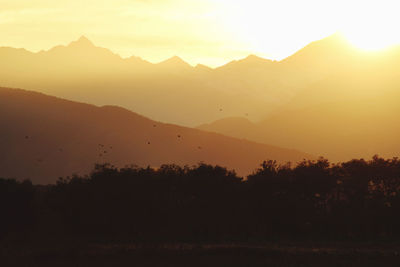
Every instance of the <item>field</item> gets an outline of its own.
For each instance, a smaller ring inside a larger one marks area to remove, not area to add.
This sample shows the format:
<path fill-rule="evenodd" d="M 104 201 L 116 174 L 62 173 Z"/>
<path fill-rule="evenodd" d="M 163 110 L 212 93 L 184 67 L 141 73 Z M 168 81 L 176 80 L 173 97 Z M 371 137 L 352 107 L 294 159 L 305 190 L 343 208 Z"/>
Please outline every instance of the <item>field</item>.
<path fill-rule="evenodd" d="M 14 247 L 3 244 L 1 251 L 2 266 L 99 266 L 157 266 L 180 267 L 186 266 L 197 267 L 230 266 L 234 267 L 261 266 L 287 267 L 292 266 L 350 266 L 354 267 L 361 266 L 400 266 L 400 246 L 392 244 L 332 244 L 328 245 L 294 244 L 262 244 L 257 245 L 239 244 L 209 245 L 193 245 L 187 244 L 158 246 L 121 244 L 107 245 L 96 244 L 86 245 L 70 243 L 68 246 L 51 244 L 44 245 L 26 244 L 22 246 Z"/>

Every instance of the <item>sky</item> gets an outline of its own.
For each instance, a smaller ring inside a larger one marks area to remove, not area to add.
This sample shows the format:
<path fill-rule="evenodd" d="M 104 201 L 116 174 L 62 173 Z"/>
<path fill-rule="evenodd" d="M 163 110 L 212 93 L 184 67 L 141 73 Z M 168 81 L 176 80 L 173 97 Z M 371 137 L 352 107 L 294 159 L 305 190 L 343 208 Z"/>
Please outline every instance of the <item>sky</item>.
<path fill-rule="evenodd" d="M 400 44 L 400 35 L 398 31 L 400 24 L 400 17 L 397 13 L 400 7 L 399 0 L 336 0 L 332 1 L 312 0 L 146 0 L 0 0 L 0 46 L 9 46 L 23 48 L 33 51 L 46 50 L 61 44 L 65 45 L 83 35 L 93 41 L 96 45 L 108 48 L 124 57 L 135 55 L 155 63 L 176 55 L 193 65 L 200 63 L 214 67 L 235 59 L 243 58 L 250 54 L 277 60 L 285 58 L 312 41 L 318 40 L 337 32 L 341 32 L 353 43 L 362 49 L 379 49 L 396 44 Z"/>

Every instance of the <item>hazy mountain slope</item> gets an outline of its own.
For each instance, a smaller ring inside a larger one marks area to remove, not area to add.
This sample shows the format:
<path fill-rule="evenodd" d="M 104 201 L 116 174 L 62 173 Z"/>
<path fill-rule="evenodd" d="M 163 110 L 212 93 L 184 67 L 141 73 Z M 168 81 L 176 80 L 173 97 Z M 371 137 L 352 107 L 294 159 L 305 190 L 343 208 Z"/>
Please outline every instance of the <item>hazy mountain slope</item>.
<path fill-rule="evenodd" d="M 0 88 L 0 148 L 3 153 L 0 154 L 0 177 L 32 178 L 36 182 L 44 183 L 54 182 L 57 177 L 70 175 L 75 172 L 80 173 L 88 172 L 95 162 L 109 162 L 118 166 L 130 164 L 158 166 L 164 163 L 187 164 L 195 164 L 201 161 L 213 164 L 219 164 L 236 170 L 241 174 L 247 174 L 256 168 L 264 159 L 275 159 L 281 162 L 291 161 L 295 162 L 308 157 L 306 153 L 256 143 L 192 129 L 168 124 L 158 123 L 122 108 L 109 106 L 101 107 L 78 103 L 23 90 Z"/>
<path fill-rule="evenodd" d="M 251 56 L 241 60 L 231 62 L 219 68 L 211 69 L 203 66 L 193 67 L 176 56 L 158 64 L 152 64 L 135 57 L 124 59 L 104 48 L 97 47 L 84 37 L 66 46 L 58 46 L 48 51 L 33 53 L 20 49 L 0 48 L 0 86 L 25 88 L 73 100 L 100 105 L 118 105 L 135 111 L 157 120 L 191 126 L 227 117 L 237 117 L 246 115 L 253 120 L 261 120 L 277 108 L 288 102 L 300 90 L 317 81 L 324 79 L 333 66 L 331 61 L 336 57 L 332 52 L 338 42 L 336 35 L 310 45 L 286 60 L 278 62 Z M 328 43 L 331 45 L 322 45 L 323 49 L 317 43 Z M 321 58 L 324 53 L 331 56 Z"/>
<path fill-rule="evenodd" d="M 382 51 L 369 52 L 358 50 L 351 46 L 339 35 L 335 35 L 322 40 L 312 43 L 285 60 L 278 63 L 282 65 L 295 66 L 303 68 L 306 74 L 320 73 L 314 77 L 324 77 L 303 87 L 286 104 L 282 105 L 269 114 L 267 118 L 249 126 L 238 120 L 227 123 L 221 120 L 200 127 L 201 129 L 264 143 L 268 143 L 297 149 L 318 155 L 323 155 L 333 160 L 347 160 L 357 157 L 367 157 L 377 154 L 388 157 L 399 156 L 400 152 L 399 129 L 400 107 L 400 47 L 392 47 Z"/>
<path fill-rule="evenodd" d="M 347 64 L 361 52 L 351 45 L 339 32 L 321 40 L 315 41 L 309 44 L 292 55 L 282 60 L 280 64 L 287 65 L 298 66 L 309 71 L 326 73 L 334 71 L 334 72 L 341 71 L 341 68 L 349 66 Z"/>
<path fill-rule="evenodd" d="M 245 118 L 237 117 L 229 117 L 231 118 L 226 118 L 212 122 L 213 123 L 199 125 L 197 128 L 198 129 L 210 132 L 220 133 L 229 136 L 242 139 L 253 140 L 260 139 L 262 143 L 265 141 L 263 136 L 259 139 L 260 128 L 257 124 L 252 122 Z"/>
<path fill-rule="evenodd" d="M 345 102 L 337 102 L 309 107 L 304 109 L 281 113 L 268 119 L 262 123 L 262 127 L 270 129 L 265 136 L 268 141 L 272 143 L 297 148 L 307 148 L 307 152 L 324 155 L 334 160 L 347 160 L 352 158 L 369 157 L 376 154 L 386 157 L 396 157 L 400 156 L 400 126 L 399 122 L 400 109 L 398 103 L 384 99 L 379 99 L 373 98 L 368 100 Z"/>
<path fill-rule="evenodd" d="M 400 80 L 398 73 L 400 58 L 400 50 L 394 48 L 382 53 L 366 53 L 352 47 L 342 36 L 336 34 L 319 41 L 313 42 L 288 58 L 279 62 L 260 58 L 253 55 L 241 60 L 233 61 L 219 68 L 213 69 L 202 66 L 192 67 L 176 56 L 158 64 L 152 64 L 135 57 L 124 59 L 104 48 L 97 47 L 84 37 L 66 46 L 59 46 L 47 51 L 32 53 L 22 49 L 0 48 L 0 85 L 29 89 L 76 101 L 100 105 L 118 105 L 142 114 L 155 120 L 189 126 L 194 126 L 229 117 L 245 117 L 253 121 L 260 121 L 277 112 L 310 106 L 327 101 L 347 99 L 342 93 L 362 91 L 364 86 L 371 88 L 375 84 L 378 89 Z"/>
<path fill-rule="evenodd" d="M 25 88 L 73 100 L 100 105 L 117 105 L 133 110 L 157 120 L 178 123 L 184 125 L 194 125 L 219 118 L 226 115 L 239 116 L 247 112 L 261 118 L 266 114 L 264 107 L 269 107 L 269 98 L 263 99 L 243 90 L 239 92 L 231 90 L 229 86 L 213 82 L 209 77 L 211 69 L 194 68 L 178 57 L 174 57 L 158 64 L 152 64 L 135 57 L 124 59 L 108 50 L 94 45 L 83 37 L 67 46 L 59 46 L 47 51 L 33 53 L 23 50 L 8 48 L 0 48 L 0 86 Z M 222 106 L 225 111 L 223 115 L 219 111 Z"/>
<path fill-rule="evenodd" d="M 254 124 L 249 127 L 239 121 L 232 122 L 228 124 L 219 121 L 200 128 L 210 131 L 264 143 L 270 143 L 275 145 L 293 148 L 317 155 L 323 155 L 334 161 L 363 157 L 369 157 L 375 154 L 387 157 L 400 156 L 400 80 L 396 74 L 400 69 L 393 68 L 389 71 L 382 72 L 387 63 L 362 70 L 357 70 L 350 74 L 334 75 L 309 87 L 301 92 L 286 105 L 277 110 L 266 119 Z"/>

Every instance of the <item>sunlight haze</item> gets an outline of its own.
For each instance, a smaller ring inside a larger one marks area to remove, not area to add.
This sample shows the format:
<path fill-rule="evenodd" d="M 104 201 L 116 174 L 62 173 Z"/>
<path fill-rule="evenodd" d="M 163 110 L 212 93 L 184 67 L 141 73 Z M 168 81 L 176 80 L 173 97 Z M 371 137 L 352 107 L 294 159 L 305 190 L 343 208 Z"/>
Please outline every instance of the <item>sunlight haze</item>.
<path fill-rule="evenodd" d="M 396 15 L 398 1 L 321 1 L 315 0 L 297 1 L 285 0 L 281 1 L 231 0 L 138 0 L 130 1 L 122 0 L 92 1 L 62 0 L 58 1 L 42 0 L 33 1 L 23 0 L 0 0 L 0 27 L 1 37 L 0 46 L 22 47 L 34 51 L 49 49 L 55 45 L 66 44 L 82 35 L 86 36 L 99 46 L 107 47 L 124 57 L 136 55 L 152 62 L 159 62 L 177 54 L 192 65 L 200 63 L 215 67 L 234 59 L 242 58 L 250 54 L 254 54 L 267 58 L 279 60 L 285 58 L 312 41 L 320 39 L 340 31 L 355 45 L 362 49 L 380 49 L 400 42 L 399 36 L 394 36 L 400 22 L 400 18 Z"/>
<path fill-rule="evenodd" d="M 400 266 L 400 0 L 0 0 L 0 266 L 59 267 L 74 266 L 97 267 L 107 266 L 186 267 L 277 267 Z"/>

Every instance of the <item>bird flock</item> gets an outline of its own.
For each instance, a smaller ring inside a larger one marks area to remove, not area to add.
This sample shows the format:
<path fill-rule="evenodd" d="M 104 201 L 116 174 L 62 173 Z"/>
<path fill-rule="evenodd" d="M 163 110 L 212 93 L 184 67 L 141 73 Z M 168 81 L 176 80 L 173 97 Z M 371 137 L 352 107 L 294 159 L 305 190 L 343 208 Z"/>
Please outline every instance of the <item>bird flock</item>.
<path fill-rule="evenodd" d="M 105 144 L 99 143 L 98 145 L 98 149 L 100 150 L 98 154 L 99 158 L 103 158 L 113 150 L 113 146 L 106 146 Z M 183 140 L 183 136 L 181 134 L 177 134 L 176 137 L 178 141 L 182 141 Z M 42 163 L 44 162 L 44 158 L 37 158 L 36 161 L 38 163 Z M 32 139 L 31 136 L 27 135 L 26 135 L 23 137 L 27 140 L 31 140 Z M 64 149 L 62 148 L 58 148 L 58 152 L 63 153 L 64 151 Z M 147 140 L 146 143 L 147 145 L 151 145 L 152 144 L 150 140 Z M 203 149 L 203 147 L 199 145 L 197 148 L 199 150 Z M 157 124 L 153 124 L 152 126 L 153 128 L 157 128 Z M 223 108 L 219 108 L 219 112 L 223 112 Z M 245 116 L 249 116 L 249 114 L 245 112 Z"/>

